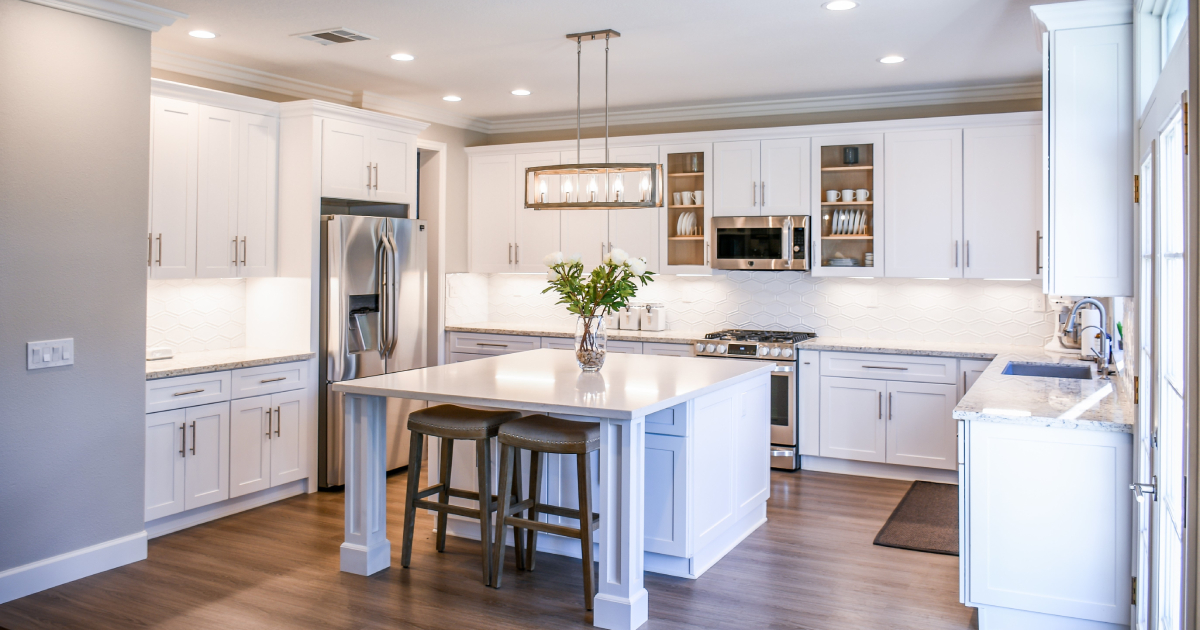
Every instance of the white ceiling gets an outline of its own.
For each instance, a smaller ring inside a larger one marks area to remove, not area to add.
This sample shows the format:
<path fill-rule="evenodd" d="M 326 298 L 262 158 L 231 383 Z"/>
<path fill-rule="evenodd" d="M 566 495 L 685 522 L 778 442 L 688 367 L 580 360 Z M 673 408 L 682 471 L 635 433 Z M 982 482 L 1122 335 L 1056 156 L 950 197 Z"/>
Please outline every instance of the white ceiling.
<path fill-rule="evenodd" d="M 583 2 L 570 0 L 442 0 L 437 2 L 406 0 L 158 0 L 153 3 L 191 15 L 152 36 L 155 47 L 356 92 L 369 91 L 471 117 L 499 120 L 575 111 L 575 42 L 565 39 L 566 33 L 612 28 L 623 34 L 611 46 L 610 105 L 625 110 L 669 105 L 733 102 L 1031 82 L 1040 79 L 1040 60 L 1028 6 L 1058 0 L 860 0 L 859 8 L 835 13 L 821 8 L 822 0 L 615 0 Z M 583 43 L 583 110 L 603 108 L 603 42 Z M 330 27 L 349 27 L 375 36 L 379 40 L 325 46 L 288 36 Z M 876 60 L 891 53 L 907 57 L 904 63 L 886 66 Z M 214 31 L 218 38 L 202 41 L 186 34 L 197 29 Z M 388 57 L 396 51 L 414 54 L 415 62 L 396 62 Z M 532 90 L 531 97 L 511 96 L 516 87 Z M 447 93 L 463 97 L 459 103 L 441 101 Z"/>

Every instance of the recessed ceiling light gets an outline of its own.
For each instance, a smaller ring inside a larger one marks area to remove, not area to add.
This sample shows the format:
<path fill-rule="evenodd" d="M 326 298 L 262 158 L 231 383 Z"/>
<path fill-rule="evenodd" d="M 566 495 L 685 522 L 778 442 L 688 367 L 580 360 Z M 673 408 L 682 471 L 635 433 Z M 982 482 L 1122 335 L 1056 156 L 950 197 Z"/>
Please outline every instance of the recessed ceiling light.
<path fill-rule="evenodd" d="M 216 34 L 208 31 L 198 30 L 189 31 L 189 35 L 196 38 L 207 39 L 211 39 L 216 37 Z"/>
<path fill-rule="evenodd" d="M 852 9 L 858 6 L 858 4 L 852 0 L 833 0 L 823 5 L 827 10 L 836 11 L 842 11 Z"/>
<path fill-rule="evenodd" d="M 530 90 L 522 89 L 517 89 L 510 92 L 514 95 L 521 96 L 527 96 L 531 94 Z"/>
<path fill-rule="evenodd" d="M 905 61 L 904 57 L 896 55 L 890 55 L 882 57 L 878 60 L 880 63 L 889 64 L 896 64 Z"/>
<path fill-rule="evenodd" d="M 413 55 L 405 53 L 398 53 L 390 56 L 391 59 L 399 61 L 412 61 L 416 58 Z"/>
<path fill-rule="evenodd" d="M 448 95 L 443 97 L 444 102 L 445 101 L 454 102 L 462 101 L 461 97 L 453 95 Z"/>

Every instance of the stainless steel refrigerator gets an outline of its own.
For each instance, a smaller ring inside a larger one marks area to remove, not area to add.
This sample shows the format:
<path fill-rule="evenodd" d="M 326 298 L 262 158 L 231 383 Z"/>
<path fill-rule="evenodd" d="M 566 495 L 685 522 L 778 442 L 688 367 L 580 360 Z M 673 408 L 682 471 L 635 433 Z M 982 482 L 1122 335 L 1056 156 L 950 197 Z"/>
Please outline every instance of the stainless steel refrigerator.
<path fill-rule="evenodd" d="M 427 222 L 411 219 L 323 214 L 321 222 L 321 260 L 319 452 L 319 485 L 324 488 L 344 486 L 344 415 L 343 394 L 331 390 L 332 383 L 427 366 Z M 425 406 L 423 401 L 387 399 L 388 470 L 408 465 L 409 446 L 408 413 Z"/>

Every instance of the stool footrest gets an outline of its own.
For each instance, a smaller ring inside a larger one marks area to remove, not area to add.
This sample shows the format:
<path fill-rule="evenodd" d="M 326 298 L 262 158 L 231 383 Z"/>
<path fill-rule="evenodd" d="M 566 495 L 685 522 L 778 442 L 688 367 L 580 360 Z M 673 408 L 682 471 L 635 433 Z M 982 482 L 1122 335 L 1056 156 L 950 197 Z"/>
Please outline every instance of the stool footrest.
<path fill-rule="evenodd" d="M 467 499 L 476 501 L 480 500 L 478 492 L 449 488 L 448 493 L 451 497 Z M 419 491 L 413 497 L 418 500 L 434 495 L 439 494 L 442 490 L 442 484 L 435 484 Z M 498 496 L 494 494 L 491 497 L 493 502 L 498 502 Z"/>
<path fill-rule="evenodd" d="M 507 526 L 554 534 L 575 539 L 581 539 L 581 534 L 580 530 L 576 528 L 553 524 L 540 522 L 518 517 L 509 516 L 505 518 L 504 523 Z"/>
<path fill-rule="evenodd" d="M 476 508 L 471 508 L 450 504 L 445 504 L 432 501 L 422 500 L 416 500 L 413 505 L 417 508 L 439 511 L 479 520 L 481 516 L 480 510 Z"/>

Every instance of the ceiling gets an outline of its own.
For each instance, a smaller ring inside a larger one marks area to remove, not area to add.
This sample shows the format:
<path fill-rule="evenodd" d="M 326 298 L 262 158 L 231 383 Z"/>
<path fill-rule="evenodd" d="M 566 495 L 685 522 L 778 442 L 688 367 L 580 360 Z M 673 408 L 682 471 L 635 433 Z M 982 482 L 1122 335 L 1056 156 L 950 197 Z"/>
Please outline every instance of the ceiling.
<path fill-rule="evenodd" d="M 610 0 L 603 2 L 568 0 L 443 0 L 436 2 L 405 0 L 154 0 L 154 4 L 190 14 L 152 36 L 155 47 L 355 92 L 370 91 L 465 116 L 491 120 L 519 119 L 575 111 L 576 43 L 565 38 L 566 33 L 613 28 L 623 35 L 611 43 L 610 106 L 625 110 L 685 104 L 721 103 L 1021 83 L 1040 80 L 1040 59 L 1028 6 L 1057 0 L 859 0 L 858 8 L 839 12 L 824 10 L 821 0 Z M 583 43 L 583 110 L 603 108 L 604 43 Z M 339 26 L 365 32 L 378 40 L 324 46 L 288 35 Z M 905 56 L 903 64 L 885 65 L 876 60 L 891 53 Z M 216 39 L 197 40 L 186 33 L 199 29 L 216 32 Z M 417 56 L 414 62 L 395 62 L 388 57 L 400 51 Z M 510 95 L 518 87 L 532 91 L 528 97 Z M 462 97 L 461 103 L 443 102 L 448 93 Z"/>

